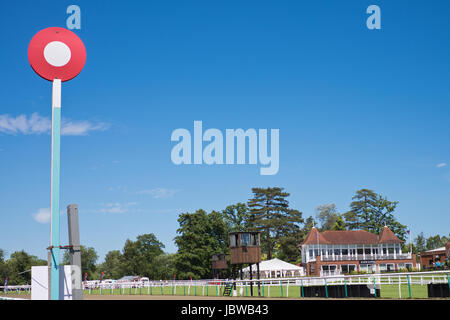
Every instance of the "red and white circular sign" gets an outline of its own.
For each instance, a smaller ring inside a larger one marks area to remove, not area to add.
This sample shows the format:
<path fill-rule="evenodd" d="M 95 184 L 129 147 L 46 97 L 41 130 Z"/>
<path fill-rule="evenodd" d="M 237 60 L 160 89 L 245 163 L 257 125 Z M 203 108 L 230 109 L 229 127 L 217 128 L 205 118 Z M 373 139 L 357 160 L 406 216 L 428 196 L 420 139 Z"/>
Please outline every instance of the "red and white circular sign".
<path fill-rule="evenodd" d="M 68 29 L 57 27 L 51 27 L 39 31 L 32 39 L 29 45 L 28 52 L 28 58 L 31 66 L 36 73 L 45 79 L 51 81 L 55 79 L 59 79 L 64 82 L 72 79 L 80 73 L 84 66 L 86 59 L 86 51 L 83 43 L 77 35 Z"/>

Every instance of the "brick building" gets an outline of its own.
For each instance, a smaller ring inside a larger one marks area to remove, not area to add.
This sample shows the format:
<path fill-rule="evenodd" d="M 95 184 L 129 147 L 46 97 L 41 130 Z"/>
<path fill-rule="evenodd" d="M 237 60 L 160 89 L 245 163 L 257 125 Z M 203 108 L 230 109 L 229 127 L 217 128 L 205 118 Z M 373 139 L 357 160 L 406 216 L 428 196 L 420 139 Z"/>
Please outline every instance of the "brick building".
<path fill-rule="evenodd" d="M 445 263 L 449 261 L 450 257 L 450 243 L 448 243 L 443 247 L 423 252 L 420 253 L 420 263 L 423 268 L 438 267 Z"/>
<path fill-rule="evenodd" d="M 404 268 L 411 268 L 416 267 L 416 259 L 415 254 L 402 252 L 402 247 L 403 241 L 398 238 L 386 225 L 379 235 L 361 230 L 329 231 L 319 232 L 314 226 L 300 247 L 302 256 L 302 264 L 305 268 L 307 275 L 313 275 L 318 276 L 346 274 L 352 271 L 365 271 L 369 273 L 392 271 Z"/>

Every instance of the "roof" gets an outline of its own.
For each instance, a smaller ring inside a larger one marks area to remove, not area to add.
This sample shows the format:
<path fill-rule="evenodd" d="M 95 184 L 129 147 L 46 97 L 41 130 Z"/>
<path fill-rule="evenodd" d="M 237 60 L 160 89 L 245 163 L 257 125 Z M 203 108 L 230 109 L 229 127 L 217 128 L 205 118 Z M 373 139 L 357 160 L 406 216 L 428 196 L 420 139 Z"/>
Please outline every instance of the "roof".
<path fill-rule="evenodd" d="M 318 232 L 317 228 L 313 227 L 312 228 L 310 232 L 302 244 L 302 245 L 309 244 L 330 244 L 330 242 L 323 237 L 323 235 Z"/>
<path fill-rule="evenodd" d="M 124 276 L 121 278 L 117 280 L 122 281 L 131 281 L 135 279 L 136 278 L 138 278 L 138 276 Z"/>
<path fill-rule="evenodd" d="M 364 230 L 345 230 L 341 231 L 325 231 L 321 234 L 331 243 L 338 244 L 371 244 L 378 243 L 378 237 L 377 235 Z"/>
<path fill-rule="evenodd" d="M 444 247 L 439 247 L 441 248 L 431 249 L 433 250 L 428 250 L 422 253 L 432 253 L 440 251 L 445 251 L 446 248 Z"/>
<path fill-rule="evenodd" d="M 380 235 L 379 243 L 403 243 L 403 241 L 398 238 L 387 226 L 384 226 L 384 227 Z"/>
<path fill-rule="evenodd" d="M 379 236 L 370 232 L 363 230 L 345 230 L 335 231 L 327 230 L 321 233 L 314 227 L 313 227 L 308 235 L 302 244 L 302 245 L 309 244 L 367 244 L 390 243 L 403 243 L 386 225 Z"/>
<path fill-rule="evenodd" d="M 274 259 L 268 260 L 263 261 L 259 263 L 259 267 L 260 271 L 277 271 L 284 270 L 288 271 L 299 270 L 303 270 L 303 267 L 298 266 L 275 258 Z M 250 269 L 251 268 L 247 267 L 243 269 L 243 272 L 249 272 Z M 255 264 L 253 265 L 252 266 L 252 271 L 256 271 L 256 264 Z"/>

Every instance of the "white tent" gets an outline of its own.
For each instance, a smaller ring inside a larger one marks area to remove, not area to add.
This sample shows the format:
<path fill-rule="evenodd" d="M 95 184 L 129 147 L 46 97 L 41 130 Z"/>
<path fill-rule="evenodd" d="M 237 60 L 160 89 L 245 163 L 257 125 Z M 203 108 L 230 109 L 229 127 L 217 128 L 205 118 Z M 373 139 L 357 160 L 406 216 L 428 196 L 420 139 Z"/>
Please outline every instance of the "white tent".
<path fill-rule="evenodd" d="M 293 264 L 288 263 L 284 261 L 274 258 L 274 259 L 263 261 L 259 263 L 260 275 L 261 278 L 291 277 L 300 276 L 304 276 L 304 268 Z M 255 263 L 252 266 L 253 279 L 256 279 L 257 275 L 257 267 Z M 244 277 L 249 277 L 250 267 L 247 267 L 242 270 Z"/>

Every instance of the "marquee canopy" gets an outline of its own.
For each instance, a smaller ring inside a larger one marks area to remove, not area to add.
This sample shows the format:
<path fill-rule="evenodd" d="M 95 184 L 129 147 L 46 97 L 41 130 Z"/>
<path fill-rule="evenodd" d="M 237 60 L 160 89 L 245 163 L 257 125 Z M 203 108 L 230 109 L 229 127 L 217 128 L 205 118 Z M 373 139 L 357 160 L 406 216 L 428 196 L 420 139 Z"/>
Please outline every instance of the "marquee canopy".
<path fill-rule="evenodd" d="M 304 275 L 304 268 L 275 258 L 270 260 L 266 260 L 259 263 L 260 274 L 262 278 L 283 277 L 296 276 L 300 276 Z M 252 264 L 252 274 L 256 276 L 257 268 L 256 264 Z M 245 275 L 249 275 L 250 267 L 247 267 L 242 270 Z"/>

